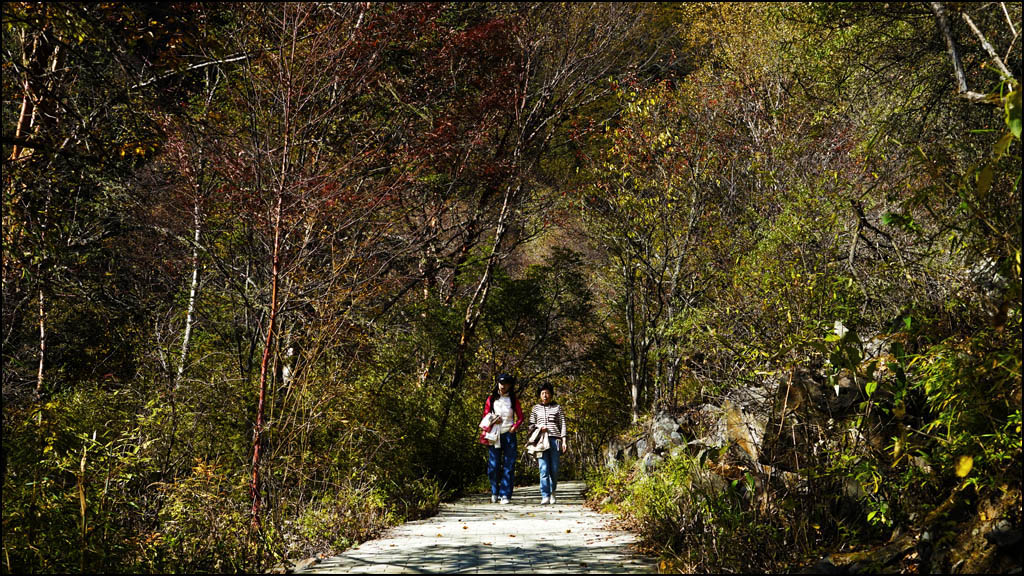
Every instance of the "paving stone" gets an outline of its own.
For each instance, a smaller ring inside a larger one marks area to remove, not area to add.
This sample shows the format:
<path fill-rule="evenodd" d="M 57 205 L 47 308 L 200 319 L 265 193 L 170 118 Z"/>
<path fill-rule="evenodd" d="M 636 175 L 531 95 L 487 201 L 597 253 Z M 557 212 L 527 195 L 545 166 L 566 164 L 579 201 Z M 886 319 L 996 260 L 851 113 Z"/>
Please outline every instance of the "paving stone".
<path fill-rule="evenodd" d="M 657 560 L 635 554 L 633 547 L 636 538 L 630 533 L 607 527 L 607 517 L 582 506 L 583 483 L 563 482 L 559 484 L 557 505 L 539 505 L 539 486 L 516 489 L 512 505 L 490 504 L 489 495 L 474 495 L 443 505 L 435 517 L 408 523 L 391 529 L 379 539 L 365 543 L 342 554 L 294 571 L 305 574 L 426 574 L 449 573 L 472 574 L 591 573 L 657 573 Z"/>

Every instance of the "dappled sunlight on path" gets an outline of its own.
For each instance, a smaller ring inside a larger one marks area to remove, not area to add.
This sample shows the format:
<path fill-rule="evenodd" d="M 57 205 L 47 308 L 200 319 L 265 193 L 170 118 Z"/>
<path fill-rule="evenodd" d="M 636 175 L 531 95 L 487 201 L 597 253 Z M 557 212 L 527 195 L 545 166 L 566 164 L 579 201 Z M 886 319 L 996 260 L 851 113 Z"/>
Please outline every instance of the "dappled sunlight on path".
<path fill-rule="evenodd" d="M 435 517 L 398 526 L 379 539 L 366 542 L 338 556 L 327 558 L 297 573 L 351 573 L 398 574 L 421 573 L 503 573 L 518 574 L 541 573 L 652 573 L 657 571 L 657 561 L 637 555 L 632 546 L 636 539 L 631 533 L 607 527 L 608 517 L 582 507 L 582 482 L 560 483 L 556 505 L 540 505 L 539 487 L 516 489 L 511 505 L 492 504 L 488 495 L 471 496 L 443 506 Z"/>

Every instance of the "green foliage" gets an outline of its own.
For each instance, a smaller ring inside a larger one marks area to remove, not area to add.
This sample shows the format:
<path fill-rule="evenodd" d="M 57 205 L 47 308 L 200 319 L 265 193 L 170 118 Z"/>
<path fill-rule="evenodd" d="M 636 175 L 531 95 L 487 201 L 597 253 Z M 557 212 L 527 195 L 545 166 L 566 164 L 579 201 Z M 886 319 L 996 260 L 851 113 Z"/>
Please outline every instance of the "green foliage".
<path fill-rule="evenodd" d="M 949 484 L 962 481 L 971 484 L 981 484 L 980 488 L 995 488 L 1015 481 L 1021 475 L 1021 409 L 1019 401 L 1021 386 L 1021 357 L 1019 348 L 1014 350 L 1021 337 L 1019 315 L 1003 331 L 986 330 L 966 338 L 950 338 L 909 361 L 914 365 L 911 388 L 924 392 L 928 414 L 919 436 L 913 443 L 918 444 L 930 463 L 941 471 L 941 477 Z"/>
<path fill-rule="evenodd" d="M 552 381 L 571 427 L 564 477 L 604 463 L 603 446 L 623 429 L 638 435 L 644 412 L 713 403 L 744 385 L 792 386 L 792 404 L 772 413 L 759 462 L 732 462 L 729 448 L 700 456 L 677 454 L 649 474 L 630 466 L 593 476 L 593 497 L 624 516 L 680 571 L 787 570 L 806 557 L 913 531 L 913 523 L 967 489 L 982 498 L 1019 484 L 1021 472 L 1021 90 L 973 36 L 959 36 L 969 89 L 988 92 L 981 103 L 955 97 L 951 64 L 931 12 L 914 4 L 363 4 L 3 4 L 3 569 L 7 572 L 260 571 L 279 561 L 348 547 L 392 524 L 434 513 L 441 499 L 482 487 L 485 454 L 475 435 L 482 404 L 498 372 L 516 373 L 527 411 L 540 381 Z M 955 3 L 948 10 L 976 21 L 1012 71 L 1020 70 L 1020 5 Z M 252 519 L 253 431 L 258 409 L 263 423 L 258 484 L 265 508 Z"/>
<path fill-rule="evenodd" d="M 97 386 L 83 387 L 79 390 L 58 394 L 34 410 L 9 414 L 4 436 L 23 440 L 12 444 L 5 440 L 5 456 L 8 468 L 3 487 L 5 544 L 11 570 L 19 571 L 35 566 L 56 572 L 88 570 L 106 565 L 109 558 L 123 558 L 129 566 L 145 569 L 151 568 L 157 548 L 147 515 L 157 503 L 155 495 L 145 490 L 156 471 L 156 457 L 153 440 L 145 437 L 135 413 L 139 406 L 127 391 L 107 391 Z M 45 554 L 50 550 L 74 550 L 75 554 Z"/>
<path fill-rule="evenodd" d="M 249 503 L 247 477 L 210 462 L 197 461 L 188 475 L 161 487 L 166 500 L 160 511 L 161 531 L 151 534 L 159 546 L 159 554 L 150 559 L 151 567 L 172 566 L 183 572 L 240 571 L 252 561 L 250 554 L 248 507 Z"/>
<path fill-rule="evenodd" d="M 680 455 L 671 457 L 650 474 L 641 472 L 638 465 L 622 467 L 616 471 L 592 472 L 588 477 L 590 501 L 600 503 L 605 510 L 613 511 L 635 527 L 647 543 L 666 559 L 666 565 L 683 572 L 712 572 L 772 570 L 783 565 L 790 551 L 785 548 L 794 545 L 794 525 L 789 524 L 788 514 L 764 516 L 759 510 L 754 497 L 756 491 L 754 477 L 748 474 L 731 480 L 721 477 L 711 468 L 712 461 Z"/>

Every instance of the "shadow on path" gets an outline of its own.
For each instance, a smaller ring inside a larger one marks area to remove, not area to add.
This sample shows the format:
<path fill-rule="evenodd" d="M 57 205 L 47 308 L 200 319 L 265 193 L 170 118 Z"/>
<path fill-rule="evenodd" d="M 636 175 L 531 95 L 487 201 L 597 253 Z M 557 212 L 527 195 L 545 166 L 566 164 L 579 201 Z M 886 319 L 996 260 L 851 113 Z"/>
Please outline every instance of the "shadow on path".
<path fill-rule="evenodd" d="M 560 572 L 579 573 L 653 573 L 657 571 L 657 560 L 637 555 L 633 549 L 635 538 L 631 533 L 608 528 L 605 516 L 582 507 L 583 482 L 568 482 L 560 484 L 555 505 L 539 505 L 539 486 L 516 489 L 510 505 L 491 504 L 489 495 L 473 495 L 442 506 L 437 516 L 395 527 L 379 539 L 366 542 L 339 555 L 325 559 L 296 573 L 387 574 L 484 573 L 524 574 Z"/>

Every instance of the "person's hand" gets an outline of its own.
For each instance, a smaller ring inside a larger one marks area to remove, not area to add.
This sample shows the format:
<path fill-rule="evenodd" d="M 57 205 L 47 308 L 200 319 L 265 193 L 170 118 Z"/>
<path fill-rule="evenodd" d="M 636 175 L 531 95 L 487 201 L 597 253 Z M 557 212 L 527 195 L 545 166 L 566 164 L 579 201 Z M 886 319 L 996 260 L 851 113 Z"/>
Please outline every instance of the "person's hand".
<path fill-rule="evenodd" d="M 514 425 L 513 425 L 510 430 L 511 433 L 515 433 L 516 432 L 518 427 Z"/>
<path fill-rule="evenodd" d="M 560 452 L 564 454 L 566 452 L 567 448 L 567 444 L 564 442 L 562 442 L 560 446 Z"/>
<path fill-rule="evenodd" d="M 547 428 L 546 427 L 542 427 L 539 429 L 543 432 L 547 432 Z"/>
<path fill-rule="evenodd" d="M 497 415 L 496 415 L 493 421 L 495 423 L 501 423 L 502 421 L 502 417 Z"/>

